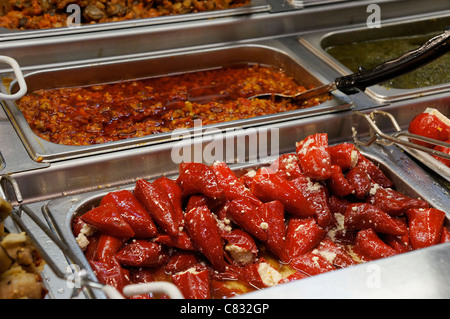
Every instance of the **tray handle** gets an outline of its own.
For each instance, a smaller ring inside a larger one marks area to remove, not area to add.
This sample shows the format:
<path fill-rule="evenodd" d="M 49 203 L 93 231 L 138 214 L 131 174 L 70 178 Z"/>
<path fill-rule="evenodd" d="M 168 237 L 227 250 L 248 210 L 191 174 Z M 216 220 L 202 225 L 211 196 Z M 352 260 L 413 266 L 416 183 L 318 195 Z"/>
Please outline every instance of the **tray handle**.
<path fill-rule="evenodd" d="M 27 87 L 23 74 L 19 65 L 16 60 L 10 57 L 2 55 L 0 55 L 0 62 L 2 62 L 8 64 L 12 68 L 16 78 L 19 85 L 19 91 L 13 94 L 1 93 L 0 91 L 0 99 L 7 100 L 17 100 L 23 97 L 27 92 Z"/>

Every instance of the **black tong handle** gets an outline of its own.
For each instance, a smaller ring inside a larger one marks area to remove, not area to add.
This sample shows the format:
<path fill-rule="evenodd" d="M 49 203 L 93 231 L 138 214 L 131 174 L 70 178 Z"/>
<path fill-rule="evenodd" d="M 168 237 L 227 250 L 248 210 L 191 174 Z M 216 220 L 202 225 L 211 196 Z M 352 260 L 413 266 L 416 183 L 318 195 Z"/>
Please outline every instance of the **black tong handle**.
<path fill-rule="evenodd" d="M 386 62 L 370 70 L 365 70 L 346 76 L 335 78 L 336 87 L 341 91 L 347 94 L 354 94 L 359 92 L 359 90 L 363 91 L 368 87 L 377 84 L 395 77 L 409 72 L 430 62 L 448 52 L 450 48 L 450 28 L 443 33 L 429 40 L 423 45 L 417 49 L 408 52 L 398 58 Z"/>

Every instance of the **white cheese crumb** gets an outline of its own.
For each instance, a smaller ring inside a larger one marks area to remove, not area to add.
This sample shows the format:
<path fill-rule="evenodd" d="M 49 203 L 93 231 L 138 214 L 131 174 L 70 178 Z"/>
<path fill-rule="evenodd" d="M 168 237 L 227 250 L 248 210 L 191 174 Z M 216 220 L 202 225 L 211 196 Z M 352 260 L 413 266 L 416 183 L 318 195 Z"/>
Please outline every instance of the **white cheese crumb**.
<path fill-rule="evenodd" d="M 351 155 L 351 168 L 353 168 L 357 165 L 358 159 L 358 152 L 356 150 L 352 150 Z"/>
<path fill-rule="evenodd" d="M 87 224 L 84 224 L 80 231 L 79 235 L 76 238 L 76 240 L 78 244 L 82 250 L 85 250 L 89 244 L 89 240 L 88 240 L 87 236 L 91 236 L 95 231 L 95 229 Z"/>
<path fill-rule="evenodd" d="M 232 258 L 237 262 L 241 264 L 245 264 L 250 263 L 253 259 L 254 255 L 253 252 L 249 251 L 249 250 L 234 244 L 229 244 L 225 246 L 225 250 L 229 252 Z"/>
<path fill-rule="evenodd" d="M 314 139 L 310 137 L 311 138 L 308 138 L 305 142 L 304 140 L 303 146 L 302 144 L 300 151 L 299 149 L 298 154 L 304 155 L 311 144 L 314 143 Z"/>
<path fill-rule="evenodd" d="M 260 276 L 262 281 L 265 285 L 269 287 L 277 285 L 282 278 L 282 276 L 277 270 L 267 263 L 263 262 L 258 265 L 258 272 Z"/>
<path fill-rule="evenodd" d="M 268 229 L 269 226 L 267 222 L 261 222 L 260 227 L 260 228 L 264 230 Z"/>
<path fill-rule="evenodd" d="M 307 188 L 310 192 L 314 192 L 319 191 L 322 189 L 322 185 L 320 183 L 316 182 L 312 182 L 310 178 L 308 176 L 307 181 Z"/>
<path fill-rule="evenodd" d="M 248 171 L 245 175 L 249 177 L 253 177 L 255 176 L 257 172 L 255 170 L 252 170 Z"/>
<path fill-rule="evenodd" d="M 200 273 L 200 271 L 197 271 L 197 269 L 195 267 L 196 266 L 191 267 L 183 271 L 177 273 L 179 274 L 183 274 L 188 272 L 193 274 L 195 275 Z"/>
<path fill-rule="evenodd" d="M 327 234 L 334 242 L 336 238 L 336 233 L 342 231 L 344 235 L 346 231 L 345 226 L 345 217 L 343 214 L 337 213 L 336 212 L 335 216 L 337 224 L 335 228 L 330 229 Z"/>
<path fill-rule="evenodd" d="M 381 186 L 377 183 L 373 183 L 375 184 L 372 184 L 372 186 L 369 192 L 370 195 L 373 196 L 375 195 L 377 191 L 380 187 Z"/>

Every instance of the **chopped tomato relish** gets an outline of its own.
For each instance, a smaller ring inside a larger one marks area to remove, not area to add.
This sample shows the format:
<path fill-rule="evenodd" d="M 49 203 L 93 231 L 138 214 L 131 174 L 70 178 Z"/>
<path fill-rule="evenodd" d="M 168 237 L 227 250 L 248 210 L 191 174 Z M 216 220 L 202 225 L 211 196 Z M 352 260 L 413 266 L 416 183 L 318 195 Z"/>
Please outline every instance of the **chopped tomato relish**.
<path fill-rule="evenodd" d="M 73 145 L 90 145 L 172 131 L 176 129 L 193 127 L 195 120 L 201 120 L 204 125 L 236 120 L 294 110 L 319 104 L 329 98 L 328 96 L 309 100 L 300 105 L 286 101 L 254 99 L 247 98 L 258 93 L 281 93 L 290 94 L 305 91 L 305 87 L 297 83 L 283 71 L 270 67 L 258 65 L 243 65 L 197 72 L 92 86 L 39 90 L 27 95 L 17 102 L 19 107 L 33 131 L 40 137 L 56 144 Z"/>

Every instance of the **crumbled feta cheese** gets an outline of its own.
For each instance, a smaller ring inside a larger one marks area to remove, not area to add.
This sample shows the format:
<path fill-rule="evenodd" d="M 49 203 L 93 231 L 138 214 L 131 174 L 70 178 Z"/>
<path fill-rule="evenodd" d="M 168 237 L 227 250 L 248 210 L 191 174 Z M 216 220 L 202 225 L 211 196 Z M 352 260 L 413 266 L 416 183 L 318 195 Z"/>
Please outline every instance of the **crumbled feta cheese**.
<path fill-rule="evenodd" d="M 225 250 L 229 252 L 234 261 L 235 261 L 240 264 L 245 264 L 250 263 L 253 259 L 254 255 L 253 252 L 249 251 L 249 250 L 237 245 L 233 244 L 228 244 L 225 246 Z"/>
<path fill-rule="evenodd" d="M 264 230 L 268 229 L 269 226 L 267 222 L 261 222 L 260 227 L 260 228 Z"/>
<path fill-rule="evenodd" d="M 260 276 L 262 281 L 265 285 L 269 287 L 277 285 L 282 278 L 282 275 L 274 268 L 269 264 L 265 262 L 263 262 L 258 265 L 258 272 Z"/>
<path fill-rule="evenodd" d="M 86 224 L 84 224 L 80 231 L 79 235 L 76 238 L 76 240 L 78 244 L 82 250 L 85 250 L 89 244 L 89 241 L 87 237 L 91 235 L 95 232 L 95 229 L 90 226 Z"/>
<path fill-rule="evenodd" d="M 345 225 L 345 217 L 343 214 L 337 213 L 335 214 L 336 222 L 336 227 L 329 230 L 327 234 L 333 241 L 335 241 L 337 232 L 341 232 L 345 233 L 346 232 Z"/>
<path fill-rule="evenodd" d="M 311 138 L 308 138 L 305 142 L 304 140 L 302 147 L 301 145 L 301 149 L 298 152 L 298 154 L 304 155 L 306 152 L 306 151 L 313 142 L 314 144 L 314 139 L 310 137 Z M 298 144 L 297 145 L 298 147 Z"/>
<path fill-rule="evenodd" d="M 357 165 L 358 159 L 358 152 L 356 150 L 352 150 L 351 155 L 351 168 L 353 168 Z"/>
<path fill-rule="evenodd" d="M 372 186 L 369 192 L 370 195 L 373 196 L 375 195 L 377 191 L 380 187 L 381 186 L 377 183 L 373 183 L 375 184 L 372 184 Z"/>
<path fill-rule="evenodd" d="M 195 275 L 200 273 L 195 267 L 194 265 L 193 267 L 191 267 L 185 270 L 178 273 L 179 274 L 183 274 L 188 272 L 193 274 Z"/>
<path fill-rule="evenodd" d="M 252 170 L 248 171 L 245 175 L 249 177 L 253 177 L 255 176 L 257 172 L 255 170 Z"/>
<path fill-rule="evenodd" d="M 320 183 L 316 182 L 312 182 L 310 178 L 308 176 L 307 181 L 307 188 L 310 192 L 314 192 L 319 191 L 322 189 L 322 185 Z"/>

